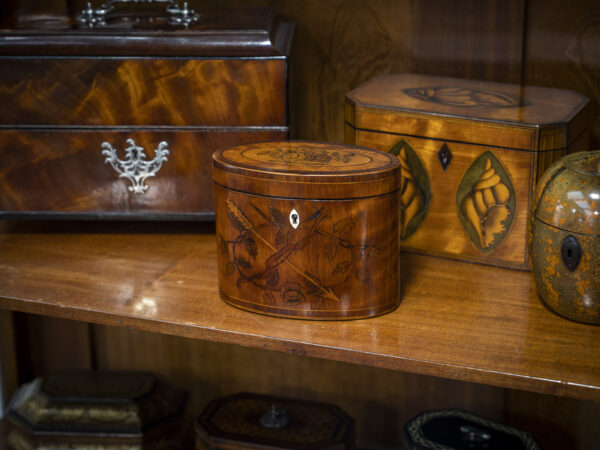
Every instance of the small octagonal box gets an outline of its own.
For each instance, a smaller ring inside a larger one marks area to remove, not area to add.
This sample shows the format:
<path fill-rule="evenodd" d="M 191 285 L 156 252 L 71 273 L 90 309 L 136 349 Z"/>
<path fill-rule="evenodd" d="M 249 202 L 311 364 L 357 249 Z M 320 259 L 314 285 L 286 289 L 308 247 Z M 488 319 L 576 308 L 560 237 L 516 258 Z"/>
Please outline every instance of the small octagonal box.
<path fill-rule="evenodd" d="M 241 393 L 216 399 L 208 405 L 195 425 L 196 433 L 196 450 L 219 449 L 223 450 L 254 449 L 300 449 L 313 450 L 354 449 L 354 421 L 336 405 L 248 393 Z"/>
<path fill-rule="evenodd" d="M 181 435 L 182 419 L 187 397 L 186 393 L 170 386 L 149 372 L 111 371 L 74 371 L 59 373 L 36 379 L 20 387 L 11 400 L 6 414 L 12 426 L 8 436 L 8 444 L 10 449 L 56 449 L 60 448 L 87 449 L 177 449 L 181 447 Z"/>

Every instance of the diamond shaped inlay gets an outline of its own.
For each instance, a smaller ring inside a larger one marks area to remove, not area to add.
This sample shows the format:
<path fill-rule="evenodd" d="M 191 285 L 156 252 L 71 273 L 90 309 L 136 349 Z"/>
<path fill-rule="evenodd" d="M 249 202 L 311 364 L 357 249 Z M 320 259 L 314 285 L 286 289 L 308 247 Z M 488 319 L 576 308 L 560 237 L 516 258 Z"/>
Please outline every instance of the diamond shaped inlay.
<path fill-rule="evenodd" d="M 438 152 L 438 158 L 443 169 L 445 171 L 448 167 L 449 166 L 453 156 L 447 144 L 445 143 L 444 143 Z"/>

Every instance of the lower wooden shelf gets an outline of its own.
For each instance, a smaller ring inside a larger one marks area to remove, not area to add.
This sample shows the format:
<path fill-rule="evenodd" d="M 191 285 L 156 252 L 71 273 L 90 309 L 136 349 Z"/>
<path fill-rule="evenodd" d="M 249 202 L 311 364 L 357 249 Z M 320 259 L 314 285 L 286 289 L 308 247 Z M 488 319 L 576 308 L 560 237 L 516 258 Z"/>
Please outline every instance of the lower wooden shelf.
<path fill-rule="evenodd" d="M 0 450 L 4 450 L 4 449 L 8 448 L 7 443 L 7 437 L 8 433 L 6 419 L 0 419 Z"/>
<path fill-rule="evenodd" d="M 0 222 L 0 308 L 31 313 L 272 350 L 537 392 L 600 401 L 600 327 L 579 324 L 557 317 L 541 304 L 529 273 L 470 264 L 411 254 L 402 254 L 402 302 L 394 312 L 377 318 L 338 322 L 319 322 L 267 317 L 239 310 L 224 303 L 218 296 L 215 235 L 210 225 L 198 223 L 71 223 Z"/>

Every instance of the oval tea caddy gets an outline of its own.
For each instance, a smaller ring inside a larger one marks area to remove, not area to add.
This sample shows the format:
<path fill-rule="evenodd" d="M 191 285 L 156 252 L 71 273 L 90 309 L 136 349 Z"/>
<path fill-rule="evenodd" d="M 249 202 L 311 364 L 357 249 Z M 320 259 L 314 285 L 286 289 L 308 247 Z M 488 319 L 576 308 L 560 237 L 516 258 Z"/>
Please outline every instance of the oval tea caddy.
<path fill-rule="evenodd" d="M 284 141 L 243 145 L 213 153 L 213 176 L 215 185 L 216 227 L 218 248 L 219 292 L 227 303 L 246 310 L 275 316 L 311 319 L 349 319 L 370 317 L 392 311 L 399 303 L 399 286 L 400 162 L 394 155 L 359 147 L 321 143 Z"/>

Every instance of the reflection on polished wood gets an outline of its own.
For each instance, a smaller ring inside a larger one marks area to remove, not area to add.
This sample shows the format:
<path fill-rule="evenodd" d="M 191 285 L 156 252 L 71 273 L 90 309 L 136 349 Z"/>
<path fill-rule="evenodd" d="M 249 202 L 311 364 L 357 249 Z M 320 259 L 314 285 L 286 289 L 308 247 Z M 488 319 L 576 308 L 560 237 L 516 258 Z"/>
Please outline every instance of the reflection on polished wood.
<path fill-rule="evenodd" d="M 3 222 L 0 243 L 0 307 L 20 311 L 260 348 L 525 390 L 600 401 L 600 361 L 596 353 L 600 342 L 600 328 L 567 321 L 546 310 L 537 297 L 530 274 L 415 255 L 402 255 L 403 298 L 397 310 L 382 317 L 346 322 L 311 322 L 267 317 L 235 309 L 220 300 L 217 292 L 216 239 L 210 226 L 199 224 L 136 224 L 78 223 L 28 224 Z"/>
<path fill-rule="evenodd" d="M 3 57 L 0 73 L 0 124 L 5 125 L 58 126 L 142 126 L 207 127 L 286 126 L 285 100 L 286 84 L 284 59 L 133 59 L 45 58 Z"/>

